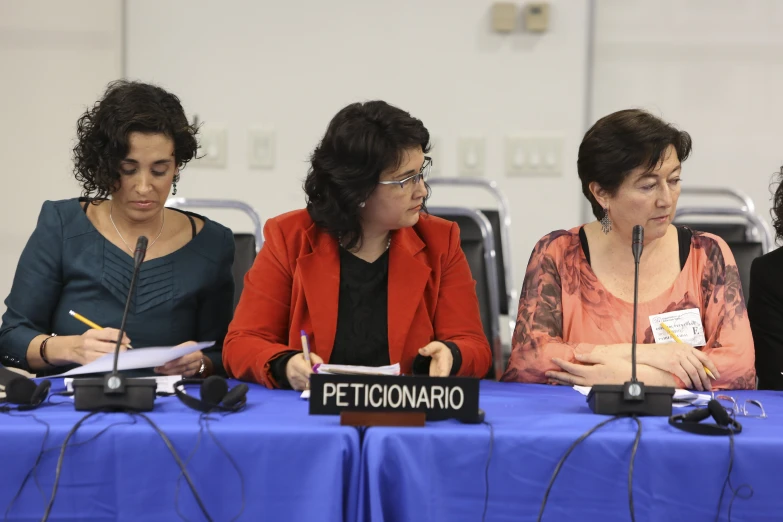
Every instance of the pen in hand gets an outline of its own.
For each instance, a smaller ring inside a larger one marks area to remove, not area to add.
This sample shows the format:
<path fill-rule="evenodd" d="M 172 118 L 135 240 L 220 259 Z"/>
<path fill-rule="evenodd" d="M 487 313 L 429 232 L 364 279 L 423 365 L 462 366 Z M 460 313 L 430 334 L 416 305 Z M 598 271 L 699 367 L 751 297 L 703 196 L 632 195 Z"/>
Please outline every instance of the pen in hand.
<path fill-rule="evenodd" d="M 69 314 L 76 319 L 91 328 L 98 330 L 103 330 L 104 328 L 100 326 L 83 316 L 70 309 Z M 127 345 L 128 349 L 132 349 L 132 345 Z"/>
<path fill-rule="evenodd" d="M 665 323 L 661 322 L 661 326 L 672 339 L 677 343 L 684 344 L 678 337 Z M 714 376 L 709 369 L 705 366 L 703 366 L 705 372 L 711 379 L 715 380 Z"/>
<path fill-rule="evenodd" d="M 300 330 L 302 348 L 303 350 L 303 354 L 304 358 L 308 365 L 312 367 L 309 348 L 308 343 L 306 332 L 304 330 Z"/>

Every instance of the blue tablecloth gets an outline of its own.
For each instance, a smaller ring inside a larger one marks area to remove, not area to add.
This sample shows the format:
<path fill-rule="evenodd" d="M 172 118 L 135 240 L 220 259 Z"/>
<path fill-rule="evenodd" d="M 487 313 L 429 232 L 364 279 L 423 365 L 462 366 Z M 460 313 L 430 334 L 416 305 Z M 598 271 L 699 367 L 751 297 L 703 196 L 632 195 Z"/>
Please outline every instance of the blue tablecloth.
<path fill-rule="evenodd" d="M 485 473 L 490 446 L 490 428 L 485 425 L 465 425 L 452 421 L 441 421 L 419 428 L 368 428 L 363 439 L 360 516 L 369 522 L 414 521 L 481 522 L 486 488 Z M 607 417 L 591 414 L 583 396 L 568 387 L 481 382 L 481 405 L 494 429 L 494 444 L 489 470 L 488 521 L 535 521 L 548 483 L 559 459 L 578 437 Z M 666 418 L 642 418 L 643 430 L 636 458 L 633 485 L 636 520 L 640 522 L 714 521 L 729 462 L 729 437 L 692 435 L 668 426 Z M 573 452 L 559 474 L 549 498 L 543 521 L 629 521 L 628 468 L 636 425 L 630 418 L 613 422 L 589 437 Z M 735 437 L 735 459 L 731 480 L 735 487 L 747 482 L 755 492 L 751 500 L 735 499 L 731 521 L 783 521 L 783 394 L 776 392 L 730 392 L 738 400 L 752 397 L 761 400 L 770 418 L 766 419 L 738 418 L 745 429 Z M 728 498 L 724 498 L 720 520 L 727 520 Z"/>
<path fill-rule="evenodd" d="M 356 520 L 360 449 L 357 429 L 339 426 L 339 417 L 308 416 L 307 402 L 299 399 L 297 392 L 267 390 L 251 384 L 246 410 L 209 422 L 213 434 L 235 460 L 243 476 L 246 505 L 241 520 L 297 521 Z M 161 439 L 144 420 L 114 426 L 95 440 L 77 446 L 114 422 L 130 422 L 126 414 L 100 414 L 85 423 L 70 442 L 65 455 L 59 487 L 50 520 L 93 521 L 179 521 L 175 506 L 179 467 Z M 222 522 L 230 520 L 240 512 L 242 493 L 240 477 L 204 429 L 199 447 L 187 468 L 213 520 Z M 46 453 L 37 470 L 43 496 L 31 480 L 11 509 L 8 520 L 40 520 L 52 489 L 59 450 L 67 433 L 84 413 L 74 411 L 70 398 L 54 397 L 50 401 L 64 404 L 49 406 L 31 412 L 52 427 L 45 446 L 55 449 Z M 9 504 L 39 452 L 46 428 L 32 418 L 0 414 L 0 517 Z M 147 414 L 168 436 L 184 461 L 196 445 L 199 431 L 199 413 L 186 408 L 176 397 L 158 398 L 154 411 Z M 188 521 L 205 520 L 184 479 L 179 484 L 179 508 Z M 53 385 L 62 389 L 62 379 L 53 379 Z M 198 394 L 198 386 L 190 391 Z"/>

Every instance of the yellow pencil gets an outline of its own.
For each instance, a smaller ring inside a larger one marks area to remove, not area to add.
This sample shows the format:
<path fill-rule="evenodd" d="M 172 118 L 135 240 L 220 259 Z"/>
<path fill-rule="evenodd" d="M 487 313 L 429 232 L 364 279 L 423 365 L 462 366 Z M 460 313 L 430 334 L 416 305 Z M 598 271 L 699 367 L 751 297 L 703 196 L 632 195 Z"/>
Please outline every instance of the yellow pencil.
<path fill-rule="evenodd" d="M 91 328 L 99 330 L 103 330 L 104 328 L 100 326 L 83 316 L 77 313 L 70 309 L 69 314 L 79 321 Z M 127 348 L 132 348 L 129 344 Z"/>
<path fill-rule="evenodd" d="M 104 328 L 100 326 L 81 315 L 77 313 L 70 309 L 69 314 L 73 317 L 91 328 L 99 330 Z"/>
<path fill-rule="evenodd" d="M 683 344 L 681 340 L 678 337 L 665 323 L 661 322 L 662 327 L 671 337 L 675 342 Z M 705 373 L 712 379 L 715 380 L 714 376 L 708 368 L 704 366 Z"/>

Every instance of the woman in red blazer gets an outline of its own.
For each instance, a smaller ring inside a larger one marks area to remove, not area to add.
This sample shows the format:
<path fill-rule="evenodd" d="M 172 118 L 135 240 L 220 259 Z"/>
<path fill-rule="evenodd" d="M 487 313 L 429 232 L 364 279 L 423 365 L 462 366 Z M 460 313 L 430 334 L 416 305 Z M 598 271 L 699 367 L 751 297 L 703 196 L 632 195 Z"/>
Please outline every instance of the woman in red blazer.
<path fill-rule="evenodd" d="M 302 355 L 301 330 L 308 334 L 312 363 L 380 365 L 399 363 L 403 373 L 484 377 L 491 364 L 491 351 L 481 325 L 475 283 L 460 245 L 458 225 L 427 214 L 425 205 L 430 188 L 424 183 L 432 162 L 426 154 L 430 135 L 420 120 L 381 101 L 351 104 L 334 116 L 320 145 L 314 151 L 305 185 L 308 207 L 267 220 L 264 231 L 265 243 L 245 279 L 244 289 L 224 343 L 223 358 L 229 376 L 274 387 L 306 389 L 312 370 Z"/>

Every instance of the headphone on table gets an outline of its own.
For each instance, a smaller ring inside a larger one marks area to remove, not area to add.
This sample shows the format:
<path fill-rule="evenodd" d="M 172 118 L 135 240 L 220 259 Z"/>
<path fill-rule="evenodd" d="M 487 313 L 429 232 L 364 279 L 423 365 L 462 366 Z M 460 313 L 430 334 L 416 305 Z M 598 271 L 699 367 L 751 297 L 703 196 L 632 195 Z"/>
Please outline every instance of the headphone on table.
<path fill-rule="evenodd" d="M 37 408 L 47 398 L 51 385 L 50 380 L 43 380 L 37 385 L 33 380 L 4 368 L 0 367 L 2 371 L 1 379 L 5 389 L 5 402 L 18 405 L 17 409 L 20 411 L 28 411 Z M 9 411 L 13 409 L 11 406 L 0 406 L 0 411 Z"/>
<path fill-rule="evenodd" d="M 226 380 L 219 376 L 214 375 L 203 379 L 183 379 L 174 384 L 174 392 L 181 402 L 190 408 L 204 413 L 215 412 L 227 412 L 231 413 L 239 411 L 246 405 L 248 388 L 247 384 L 241 383 L 229 390 Z M 200 398 L 192 397 L 185 392 L 185 386 L 200 384 Z"/>
<path fill-rule="evenodd" d="M 669 424 L 674 427 L 690 433 L 702 435 L 720 435 L 739 434 L 742 430 L 742 425 L 730 416 L 726 409 L 715 399 L 709 401 L 706 408 L 700 408 L 685 414 L 675 415 L 669 418 Z M 716 422 L 713 424 L 700 422 L 710 417 Z"/>

